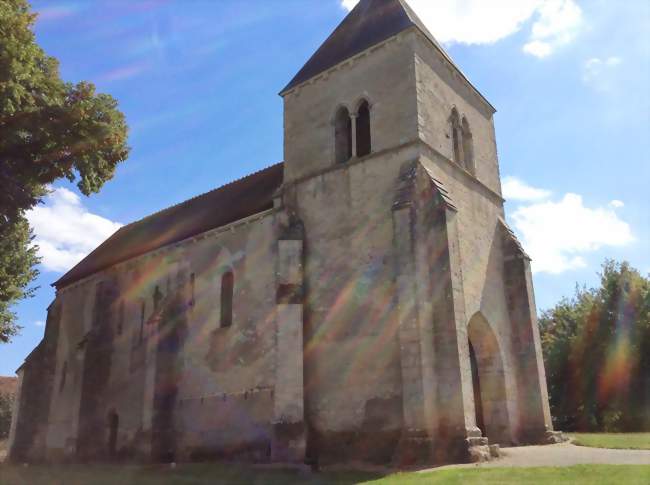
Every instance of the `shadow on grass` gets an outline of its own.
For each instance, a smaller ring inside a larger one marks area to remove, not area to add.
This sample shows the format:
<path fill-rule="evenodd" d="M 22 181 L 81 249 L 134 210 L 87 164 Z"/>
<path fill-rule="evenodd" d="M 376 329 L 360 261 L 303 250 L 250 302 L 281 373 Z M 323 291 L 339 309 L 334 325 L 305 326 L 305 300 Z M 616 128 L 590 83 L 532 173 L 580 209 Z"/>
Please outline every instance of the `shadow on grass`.
<path fill-rule="evenodd" d="M 405 485 L 409 484 L 444 485 L 523 484 L 607 485 L 613 483 L 629 485 L 647 485 L 650 481 L 650 466 L 598 465 L 582 465 L 566 467 L 450 469 L 423 473 L 406 472 L 393 474 L 374 472 L 348 471 L 315 473 L 220 464 L 203 464 L 199 465 L 181 465 L 173 469 L 168 466 L 106 466 L 102 465 L 88 466 L 16 466 L 0 465 L 0 485 L 105 485 L 147 485 L 151 484 L 190 485 L 206 484 L 251 485 L 291 485 L 295 484 L 340 485 L 364 484 L 371 485 Z"/>
<path fill-rule="evenodd" d="M 325 485 L 349 485 L 377 480 L 385 475 L 377 472 L 349 471 L 331 471 L 319 473 L 312 473 L 308 471 L 266 468 L 216 464 L 183 464 L 172 468 L 168 466 L 139 466 L 131 465 L 119 466 L 97 465 L 41 466 L 0 465 L 0 485 L 50 485 L 54 484 L 77 485 L 147 485 L 151 484 L 190 485 L 198 484 L 231 485 L 290 485 L 294 484 Z"/>

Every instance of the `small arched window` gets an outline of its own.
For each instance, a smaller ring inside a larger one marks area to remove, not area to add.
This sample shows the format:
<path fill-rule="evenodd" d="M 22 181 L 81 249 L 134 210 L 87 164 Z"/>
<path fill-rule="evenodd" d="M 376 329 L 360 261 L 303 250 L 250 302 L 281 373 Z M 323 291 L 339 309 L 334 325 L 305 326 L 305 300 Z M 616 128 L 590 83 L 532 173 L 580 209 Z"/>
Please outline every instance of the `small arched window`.
<path fill-rule="evenodd" d="M 59 392 L 63 391 L 65 387 L 67 376 L 67 361 L 64 361 L 62 368 L 59 387 Z"/>
<path fill-rule="evenodd" d="M 119 305 L 118 321 L 117 326 L 117 336 L 122 335 L 125 318 L 125 305 L 124 300 L 122 300 Z"/>
<path fill-rule="evenodd" d="M 117 443 L 119 423 L 119 415 L 113 410 L 109 413 L 108 420 L 109 435 L 108 442 L 108 453 L 110 458 L 115 458 L 117 454 Z"/>
<path fill-rule="evenodd" d="M 362 157 L 371 153 L 371 137 L 370 114 L 370 108 L 368 103 L 365 99 L 359 106 L 356 122 L 356 133 L 357 157 Z"/>
<path fill-rule="evenodd" d="M 190 300 L 189 304 L 192 308 L 195 304 L 195 282 L 196 278 L 195 277 L 195 273 L 191 273 L 190 278 Z"/>
<path fill-rule="evenodd" d="M 470 173 L 474 174 L 475 170 L 474 162 L 473 143 L 473 139 L 469 124 L 466 118 L 463 116 L 462 123 L 462 142 L 464 161 L 464 166 Z"/>
<path fill-rule="evenodd" d="M 352 125 L 350 115 L 348 109 L 344 107 L 340 107 L 336 114 L 335 121 L 335 151 L 336 163 L 346 163 L 352 156 Z"/>
<path fill-rule="evenodd" d="M 140 316 L 140 325 L 139 332 L 138 343 L 142 343 L 144 334 L 145 315 L 146 309 L 146 301 L 143 299 L 141 299 Z"/>
<path fill-rule="evenodd" d="M 221 282 L 221 310 L 220 327 L 229 327 L 232 325 L 233 317 L 233 302 L 234 280 L 234 275 L 232 271 L 229 271 L 223 274 Z"/>
<path fill-rule="evenodd" d="M 454 161 L 460 165 L 464 164 L 463 163 L 462 156 L 462 137 L 459 114 L 455 107 L 454 109 L 453 107 L 450 120 L 451 124 L 452 135 L 453 149 L 453 157 Z"/>

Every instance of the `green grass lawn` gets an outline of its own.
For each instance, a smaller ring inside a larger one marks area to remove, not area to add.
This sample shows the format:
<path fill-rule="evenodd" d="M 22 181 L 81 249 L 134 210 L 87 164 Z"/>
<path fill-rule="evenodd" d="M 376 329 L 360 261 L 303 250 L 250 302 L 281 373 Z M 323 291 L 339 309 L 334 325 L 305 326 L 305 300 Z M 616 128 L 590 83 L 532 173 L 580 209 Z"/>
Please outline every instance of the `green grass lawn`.
<path fill-rule="evenodd" d="M 637 449 L 650 450 L 650 433 L 571 433 L 570 435 L 574 440 L 574 444 L 580 446 L 616 449 Z"/>
<path fill-rule="evenodd" d="M 190 485 L 203 484 L 218 485 L 222 484 L 235 485 L 281 485 L 304 484 L 328 485 L 365 483 L 373 485 L 438 484 L 557 484 L 600 484 L 621 483 L 632 485 L 650 483 L 650 466 L 625 466 L 591 465 L 568 467 L 520 468 L 451 469 L 422 473 L 400 473 L 382 477 L 379 473 L 351 472 L 333 472 L 314 474 L 289 471 L 248 468 L 235 466 L 206 464 L 202 465 L 182 465 L 173 470 L 168 467 L 147 467 L 127 466 L 121 467 L 99 466 L 42 467 L 0 466 L 0 485 L 83 485 L 90 484 L 147 485 L 151 484 Z"/>
<path fill-rule="evenodd" d="M 647 485 L 650 481 L 650 466 L 583 465 L 569 467 L 510 468 L 451 469 L 418 474 L 408 473 L 393 475 L 370 483 L 374 485 L 430 485 L 470 485 L 497 484 L 501 485 L 516 484 L 551 484 L 602 485 L 616 483 L 631 485 Z"/>

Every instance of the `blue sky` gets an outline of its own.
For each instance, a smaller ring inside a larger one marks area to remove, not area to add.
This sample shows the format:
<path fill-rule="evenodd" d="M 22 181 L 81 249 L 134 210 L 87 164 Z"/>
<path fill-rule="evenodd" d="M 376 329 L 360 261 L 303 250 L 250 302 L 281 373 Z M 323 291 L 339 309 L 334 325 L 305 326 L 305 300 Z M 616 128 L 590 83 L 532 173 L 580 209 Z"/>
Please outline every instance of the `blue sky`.
<path fill-rule="evenodd" d="M 55 295 L 50 286 L 62 273 L 119 226 L 282 160 L 282 102 L 277 94 L 344 16 L 355 0 L 177 0 L 83 1 L 33 0 L 33 8 L 41 14 L 35 28 L 39 45 L 60 60 L 62 77 L 69 81 L 89 80 L 118 100 L 130 126 L 131 155 L 98 196 L 80 197 L 74 186 L 62 181 L 45 204 L 29 214 L 44 257 L 35 297 L 16 306 L 23 332 L 13 343 L 1 346 L 0 375 L 11 375 L 42 337 L 47 307 Z M 414 0 L 410 2 L 465 73 L 496 108 L 497 139 L 509 220 L 534 260 L 536 297 L 540 311 L 572 294 L 576 284 L 596 285 L 599 266 L 606 257 L 628 260 L 644 273 L 650 272 L 650 35 L 650 4 L 645 0 L 493 0 L 436 1 Z"/>

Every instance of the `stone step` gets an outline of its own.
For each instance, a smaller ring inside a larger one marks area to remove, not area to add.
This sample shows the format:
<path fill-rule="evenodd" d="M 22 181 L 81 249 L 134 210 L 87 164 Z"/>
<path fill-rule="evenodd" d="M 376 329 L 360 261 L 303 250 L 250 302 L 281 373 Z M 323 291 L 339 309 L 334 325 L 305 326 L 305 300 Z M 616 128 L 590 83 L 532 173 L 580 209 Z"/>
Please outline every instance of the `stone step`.
<path fill-rule="evenodd" d="M 480 446 L 486 446 L 489 444 L 488 439 L 489 438 L 483 437 L 471 437 L 467 438 L 467 440 L 469 447 Z"/>
<path fill-rule="evenodd" d="M 552 444 L 562 443 L 568 441 L 568 437 L 561 431 L 547 431 L 545 436 L 546 440 L 547 443 Z"/>
<path fill-rule="evenodd" d="M 499 444 L 490 444 L 492 445 L 488 445 L 490 453 L 491 458 L 499 458 L 500 456 L 500 448 Z"/>

